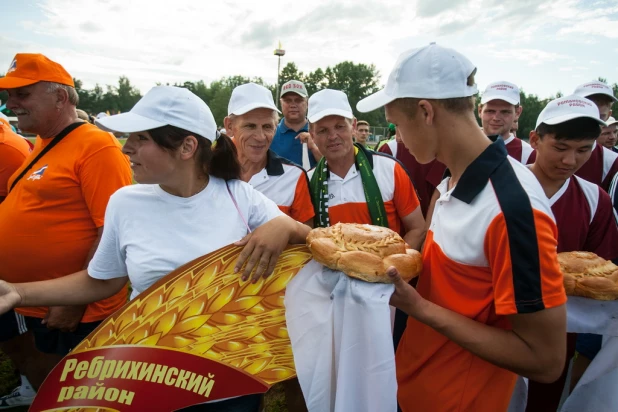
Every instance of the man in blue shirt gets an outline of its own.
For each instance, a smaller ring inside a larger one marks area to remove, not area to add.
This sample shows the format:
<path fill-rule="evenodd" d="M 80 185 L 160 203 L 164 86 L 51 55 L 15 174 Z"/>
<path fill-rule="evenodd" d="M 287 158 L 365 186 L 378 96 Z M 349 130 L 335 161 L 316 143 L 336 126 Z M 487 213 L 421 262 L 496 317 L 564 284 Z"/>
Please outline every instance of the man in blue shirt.
<path fill-rule="evenodd" d="M 271 148 L 276 154 L 308 169 L 314 167 L 316 163 L 322 156 L 319 150 L 313 141 L 308 131 L 308 122 L 306 118 L 308 93 L 303 83 L 296 80 L 290 80 L 282 86 L 280 99 L 282 112 L 284 117 L 279 124 L 272 142 Z M 303 156 L 304 145 L 306 143 L 307 155 Z"/>

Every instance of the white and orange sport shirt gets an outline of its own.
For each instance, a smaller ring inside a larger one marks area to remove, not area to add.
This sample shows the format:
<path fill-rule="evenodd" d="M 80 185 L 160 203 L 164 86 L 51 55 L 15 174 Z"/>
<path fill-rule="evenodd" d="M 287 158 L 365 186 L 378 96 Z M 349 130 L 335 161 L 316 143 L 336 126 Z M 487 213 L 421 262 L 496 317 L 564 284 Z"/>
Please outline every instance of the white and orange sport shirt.
<path fill-rule="evenodd" d="M 272 150 L 268 150 L 267 155 L 267 163 L 266 167 L 256 174 L 252 176 L 248 183 L 275 203 L 276 203 L 280 210 L 297 221 L 304 223 L 311 220 L 314 216 L 314 211 L 311 200 L 307 175 L 304 169 L 288 160 L 277 156 Z"/>
<path fill-rule="evenodd" d="M 403 236 L 405 232 L 401 219 L 415 211 L 420 205 L 414 186 L 407 172 L 399 162 L 390 156 L 384 154 L 366 150 L 365 153 L 372 169 L 383 199 L 385 209 L 387 216 L 389 228 Z M 329 173 L 328 184 L 329 197 L 328 204 L 329 221 L 331 225 L 338 223 L 348 223 L 373 224 L 367 203 L 360 173 L 354 163 L 344 178 L 339 177 L 333 173 Z M 310 180 L 315 169 L 312 169 L 308 173 Z"/>
<path fill-rule="evenodd" d="M 557 261 L 557 230 L 549 203 L 537 179 L 525 166 L 508 155 L 503 140 L 499 139 L 485 150 L 465 171 L 456 185 L 449 190 L 449 177 L 438 186 L 440 196 L 436 203 L 423 251 L 423 269 L 417 287 L 418 292 L 429 301 L 474 320 L 497 328 L 510 329 L 509 315 L 532 313 L 564 304 L 566 300 L 562 277 Z M 410 317 L 396 353 L 398 400 L 403 411 L 430 411 L 434 412 L 461 411 L 491 412 L 507 410 L 516 379 L 516 374 L 489 363 L 467 351 L 432 328 Z"/>

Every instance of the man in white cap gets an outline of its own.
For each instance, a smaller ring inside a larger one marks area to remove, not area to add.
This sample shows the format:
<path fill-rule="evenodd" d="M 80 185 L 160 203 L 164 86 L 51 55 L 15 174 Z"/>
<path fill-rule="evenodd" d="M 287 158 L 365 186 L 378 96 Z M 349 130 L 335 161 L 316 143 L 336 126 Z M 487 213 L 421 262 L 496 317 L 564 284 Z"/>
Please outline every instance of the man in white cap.
<path fill-rule="evenodd" d="M 536 129 L 530 132 L 530 142 L 538 154 L 535 163 L 529 167 L 540 183 L 550 203 L 558 230 L 557 252 L 585 251 L 592 252 L 605 259 L 611 260 L 618 258 L 618 228 L 614 221 L 612 203 L 608 194 L 598 186 L 574 175 L 577 170 L 589 159 L 596 139 L 605 123 L 601 120 L 596 106 L 591 100 L 574 95 L 552 100 L 540 114 L 537 121 Z M 567 339 L 567 354 L 562 375 L 556 382 L 548 384 L 529 380 L 527 412 L 557 411 L 565 384 L 570 361 L 575 352 L 576 334 L 569 334 Z"/>
<path fill-rule="evenodd" d="M 573 94 L 578 96 L 585 97 L 594 102 L 597 106 L 599 110 L 601 120 L 606 121 L 612 114 L 612 106 L 618 99 L 614 95 L 613 89 L 605 83 L 598 81 L 592 81 L 578 85 L 573 93 Z"/>
<path fill-rule="evenodd" d="M 326 227 L 340 222 L 349 223 L 370 224 L 387 227 L 401 234 L 405 241 L 413 248 L 419 250 L 424 240 L 425 230 L 425 223 L 413 185 L 404 168 L 392 157 L 371 151 L 358 144 L 353 144 L 352 135 L 356 127 L 356 121 L 346 95 L 341 91 L 326 89 L 313 94 L 309 100 L 309 112 L 310 132 L 320 151 L 324 156 L 313 170 L 309 171 L 311 194 L 316 215 L 315 227 Z"/>
<path fill-rule="evenodd" d="M 576 175 L 600 186 L 608 192 L 611 181 L 618 172 L 618 154 L 612 150 L 605 147 L 601 144 L 597 144 L 593 149 L 590 159 L 577 171 Z M 598 108 L 601 120 L 605 121 L 608 120 L 612 113 L 611 108 L 612 104 L 618 100 L 614 95 L 612 89 L 606 84 L 599 81 L 592 81 L 580 85 L 576 88 L 573 94 L 578 96 L 585 97 L 595 103 Z"/>
<path fill-rule="evenodd" d="M 295 80 L 290 80 L 283 85 L 281 89 L 280 100 L 284 118 L 279 122 L 273 141 L 271 148 L 276 154 L 291 161 L 296 164 L 300 165 L 307 170 L 315 165 L 322 156 L 319 150 L 311 138 L 308 132 L 307 109 L 307 103 L 308 93 L 305 86 L 302 82 Z"/>
<path fill-rule="evenodd" d="M 390 303 L 409 314 L 407 327 L 397 349 L 396 357 L 399 405 L 404 412 L 417 410 L 437 412 L 454 410 L 484 412 L 504 411 L 508 407 L 517 374 L 545 382 L 553 381 L 560 375 L 565 357 L 564 338 L 566 331 L 566 298 L 556 254 L 556 229 L 547 199 L 534 175 L 522 164 L 508 156 L 502 138 L 492 143 L 480 129 L 474 116 L 475 66 L 459 52 L 433 44 L 404 52 L 399 58 L 384 89 L 358 103 L 358 110 L 365 113 L 386 105 L 386 120 L 395 124 L 406 146 L 421 164 L 437 159 L 448 167 L 450 174 L 437 188 L 440 193 L 435 205 L 423 250 L 423 270 L 416 290 L 402 280 L 394 267 L 388 271 L 396 287 Z"/>
<path fill-rule="evenodd" d="M 512 132 L 513 123 L 517 121 L 524 108 L 520 104 L 520 90 L 516 85 L 505 81 L 499 81 L 489 84 L 483 93 L 478 109 L 478 113 L 482 123 L 483 130 L 488 137 L 493 140 L 497 138 L 503 138 L 508 154 L 512 157 L 524 164 L 534 163 L 535 155 L 534 151 L 528 143 L 516 137 Z"/>
<path fill-rule="evenodd" d="M 615 147 L 618 140 L 618 121 L 613 117 L 609 117 L 606 122 L 607 126 L 602 128 L 601 134 L 597 140 L 597 143 L 614 152 L 618 152 L 618 149 Z"/>
<path fill-rule="evenodd" d="M 299 222 L 311 225 L 314 215 L 308 185 L 308 179 L 305 171 L 299 166 L 287 160 L 276 155 L 270 148 L 277 125 L 279 111 L 276 107 L 271 92 L 263 86 L 253 83 L 238 86 L 233 90 L 228 107 L 228 115 L 224 120 L 225 130 L 230 130 L 238 153 L 238 157 L 241 168 L 241 179 L 251 185 L 276 203 L 280 210 Z"/>

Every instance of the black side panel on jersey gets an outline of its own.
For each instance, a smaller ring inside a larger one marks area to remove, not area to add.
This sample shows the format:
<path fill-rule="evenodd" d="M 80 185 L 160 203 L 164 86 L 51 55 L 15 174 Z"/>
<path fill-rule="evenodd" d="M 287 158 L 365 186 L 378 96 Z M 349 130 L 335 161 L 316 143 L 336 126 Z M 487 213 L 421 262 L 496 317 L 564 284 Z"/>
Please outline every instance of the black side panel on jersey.
<path fill-rule="evenodd" d="M 512 274 L 515 302 L 518 313 L 532 313 L 545 309 L 543 301 L 541 282 L 541 269 L 536 229 L 532 205 L 526 192 L 519 181 L 509 161 L 506 159 L 495 169 L 490 178 L 506 223 L 512 267 Z"/>

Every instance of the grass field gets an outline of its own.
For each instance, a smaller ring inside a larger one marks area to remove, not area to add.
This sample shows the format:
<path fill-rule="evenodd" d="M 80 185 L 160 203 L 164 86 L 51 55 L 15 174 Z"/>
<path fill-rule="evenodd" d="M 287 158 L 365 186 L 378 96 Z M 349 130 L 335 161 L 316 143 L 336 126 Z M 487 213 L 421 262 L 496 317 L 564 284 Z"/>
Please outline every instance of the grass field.
<path fill-rule="evenodd" d="M 0 351 L 0 396 L 7 394 L 16 387 L 18 383 L 18 379 L 14 372 L 13 366 L 7 357 Z M 265 412 L 286 412 L 288 411 L 286 406 L 284 392 L 281 385 L 276 385 L 265 395 Z M 10 410 L 17 412 L 26 411 L 28 408 L 16 408 Z M 127 139 L 119 139 L 119 140 L 123 146 Z M 28 139 L 33 143 L 34 143 L 34 139 Z"/>

